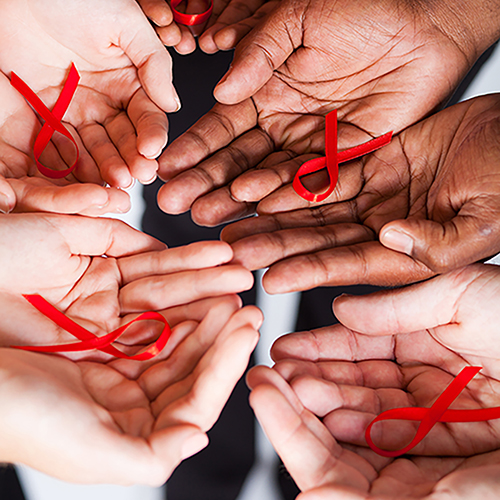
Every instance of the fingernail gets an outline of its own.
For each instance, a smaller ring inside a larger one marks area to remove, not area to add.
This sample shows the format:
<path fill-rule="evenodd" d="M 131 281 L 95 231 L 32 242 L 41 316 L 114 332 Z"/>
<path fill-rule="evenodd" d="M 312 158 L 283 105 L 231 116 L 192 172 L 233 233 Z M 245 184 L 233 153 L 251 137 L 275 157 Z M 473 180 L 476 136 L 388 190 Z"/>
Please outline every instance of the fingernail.
<path fill-rule="evenodd" d="M 207 446 L 208 442 L 208 437 L 204 434 L 197 434 L 192 436 L 185 441 L 182 447 L 182 459 L 185 459 L 197 453 Z"/>
<path fill-rule="evenodd" d="M 384 246 L 385 246 L 396 251 L 411 255 L 413 248 L 414 244 L 414 240 L 410 236 L 405 233 L 398 231 L 394 229 L 390 229 L 380 235 L 380 240 Z"/>
<path fill-rule="evenodd" d="M 182 106 L 180 98 L 176 91 L 174 87 L 173 86 L 174 97 L 175 103 L 176 101 L 177 106 L 174 112 L 176 112 L 180 110 Z"/>
<path fill-rule="evenodd" d="M 8 198 L 2 193 L 0 193 L 0 212 L 4 214 L 8 214 L 12 211 L 13 207 L 10 206 Z"/>

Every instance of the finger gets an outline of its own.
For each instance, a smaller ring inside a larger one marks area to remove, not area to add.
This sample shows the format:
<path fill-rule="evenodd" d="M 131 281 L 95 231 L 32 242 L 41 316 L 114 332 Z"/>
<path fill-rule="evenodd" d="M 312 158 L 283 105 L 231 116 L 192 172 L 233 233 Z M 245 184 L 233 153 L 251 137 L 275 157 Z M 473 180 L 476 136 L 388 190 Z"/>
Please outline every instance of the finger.
<path fill-rule="evenodd" d="M 368 227 L 355 224 L 338 224 L 320 227 L 293 229 L 287 229 L 271 233 L 263 233 L 243 239 L 233 243 L 234 262 L 239 263 L 251 270 L 261 269 L 269 266 L 274 263 L 293 256 L 312 254 L 323 250 L 361 243 L 373 239 L 373 233 Z"/>
<path fill-rule="evenodd" d="M 308 290 L 320 286 L 335 286 L 359 284 L 367 284 L 379 286 L 393 286 L 415 282 L 428 278 L 433 274 L 428 268 L 405 255 L 386 249 L 378 241 L 360 243 L 348 246 L 329 249 L 306 255 L 292 257 L 281 261 L 273 265 L 265 275 L 262 282 L 265 289 L 269 294 Z M 294 270 L 293 274 L 290 273 L 290 268 Z"/>
<path fill-rule="evenodd" d="M 180 173 L 197 165 L 218 150 L 228 145 L 235 139 L 255 126 L 257 122 L 257 117 L 254 105 L 249 100 L 237 106 L 224 106 L 217 103 L 213 109 L 199 120 L 185 133 L 169 145 L 159 160 L 159 176 L 166 181 L 171 179 Z"/>
<path fill-rule="evenodd" d="M 189 210 L 195 201 L 202 196 L 216 189 L 226 185 L 243 172 L 253 167 L 269 154 L 273 147 L 271 140 L 264 132 L 258 129 L 254 129 L 237 138 L 232 143 L 195 167 L 180 174 L 163 186 L 158 196 L 158 200 L 162 209 L 168 213 L 177 214 Z"/>
<path fill-rule="evenodd" d="M 248 364 L 250 356 L 258 341 L 258 332 L 254 325 L 247 325 L 239 326 L 235 320 L 225 329 L 231 333 L 218 340 L 202 359 L 193 374 L 193 378 L 189 392 L 184 392 L 179 385 L 167 388 L 157 400 L 163 407 L 157 421 L 160 427 L 170 421 L 187 420 L 195 423 L 205 430 L 209 429 L 215 422 L 236 384 L 243 374 Z M 241 312 L 241 317 L 246 312 L 244 308 Z"/>
<path fill-rule="evenodd" d="M 213 37 L 215 46 L 220 50 L 229 50 L 235 48 L 240 41 L 253 29 L 257 26 L 264 17 L 269 14 L 274 7 L 278 2 L 270 1 L 268 0 L 252 16 L 237 23 L 226 26 L 214 33 Z"/>
<path fill-rule="evenodd" d="M 404 253 L 421 262 L 436 273 L 443 273 L 473 263 L 497 253 L 500 246 L 500 230 L 497 226 L 497 220 L 491 220 L 489 209 L 485 214 L 485 202 L 482 198 L 476 202 L 472 201 L 463 206 L 457 216 L 451 220 L 443 223 L 422 219 L 409 219 L 393 221 L 385 225 L 380 232 L 380 242 L 388 248 Z"/>
<path fill-rule="evenodd" d="M 278 213 L 270 215 L 264 215 L 239 221 L 225 227 L 221 233 L 221 238 L 228 243 L 232 244 L 247 237 L 265 233 L 272 233 L 287 229 L 304 228 L 310 228 L 314 227 L 345 223 L 351 223 L 356 221 L 352 208 L 348 203 L 328 205 L 311 209 L 307 209 L 284 213 Z"/>
<path fill-rule="evenodd" d="M 72 173 L 76 179 L 82 182 L 92 183 L 102 185 L 103 181 L 96 163 L 87 150 L 80 136 L 76 130 L 72 125 L 65 123 L 65 126 L 74 138 L 78 148 L 78 160 L 76 168 Z M 52 167 L 58 165 L 59 158 L 66 163 L 55 169 L 64 169 L 74 164 L 76 153 L 74 144 L 61 134 L 55 132 L 48 146 L 44 151 L 40 159 L 45 165 L 45 153 L 50 151 L 52 145 L 57 149 L 58 159 L 53 158 L 48 160 L 46 164 Z M 54 154 L 48 154 L 54 158 Z"/>
<path fill-rule="evenodd" d="M 163 44 L 169 47 L 175 46 L 180 43 L 182 39 L 182 35 L 181 31 L 179 27 L 176 23 L 172 23 L 167 26 L 155 27 L 156 32 Z"/>
<path fill-rule="evenodd" d="M 157 158 L 161 153 L 167 142 L 168 138 L 168 121 L 165 113 L 154 104 L 148 97 L 142 89 L 139 89 L 132 98 L 128 106 L 128 114 L 135 128 L 137 135 L 137 149 L 140 154 L 146 158 L 151 159 Z"/>
<path fill-rule="evenodd" d="M 168 249 L 158 252 L 123 258 L 118 261 L 123 285 L 127 284 L 142 277 L 174 273 L 182 271 L 201 269 L 217 266 L 228 262 L 232 259 L 233 253 L 230 246 L 223 242 L 213 241 L 205 241 L 193 243 L 189 245 Z"/>
<path fill-rule="evenodd" d="M 271 77 L 275 69 L 279 68 L 286 60 L 296 47 L 302 43 L 302 25 L 295 19 L 291 19 L 286 5 L 282 3 L 273 11 L 272 15 L 264 20 L 257 30 L 253 31 L 241 42 L 236 50 L 232 67 L 215 89 L 214 94 L 218 101 L 227 104 L 234 104 L 254 95 Z M 301 14 L 294 12 L 298 20 Z"/>
<path fill-rule="evenodd" d="M 392 336 L 375 337 L 361 334 L 351 330 L 340 324 L 310 331 L 288 334 L 277 339 L 271 348 L 271 355 L 274 362 L 290 358 L 317 362 L 329 360 L 350 361 L 360 361 L 368 359 L 393 359 L 395 342 Z"/>
<path fill-rule="evenodd" d="M 167 360 L 157 363 L 144 373 L 140 380 L 140 384 L 150 400 L 155 400 L 164 389 L 188 377 L 194 369 L 201 358 L 213 343 L 224 326 L 238 309 L 240 304 L 230 301 L 222 301 L 209 311 L 195 331 L 176 347 Z M 157 415 L 163 407 L 158 403 L 153 403 L 152 409 L 156 408 Z"/>
<path fill-rule="evenodd" d="M 252 17 L 257 10 L 265 3 L 264 0 L 256 0 L 244 1 L 231 1 L 217 2 L 214 6 L 214 10 L 211 19 L 208 24 L 208 27 L 199 38 L 200 49 L 209 54 L 217 52 L 218 48 L 213 39 L 215 34 L 225 27 L 231 25 L 238 23 L 241 21 Z"/>
<path fill-rule="evenodd" d="M 360 297 L 341 296 L 335 300 L 334 305 L 335 314 L 342 323 L 363 333 L 389 335 L 399 333 L 414 332 L 420 330 L 448 324 L 456 316 L 461 297 L 473 281 L 479 277 L 484 270 L 481 266 L 469 269 L 456 271 L 413 286 L 396 290 L 389 290 Z"/>
<path fill-rule="evenodd" d="M 239 266 L 227 265 L 226 266 L 193 271 L 185 271 L 163 276 L 154 276 L 140 279 L 130 283 L 120 290 L 120 303 L 122 311 L 127 313 L 148 310 L 159 310 L 167 308 L 213 296 L 235 293 L 250 289 L 253 285 L 253 276 L 249 271 Z"/>
<path fill-rule="evenodd" d="M 317 157 L 317 155 L 306 155 L 295 158 L 290 158 L 294 153 L 287 151 L 280 151 L 268 156 L 256 169 L 252 169 L 236 178 L 231 185 L 231 193 L 234 198 L 239 201 L 248 201 L 257 202 L 261 200 L 283 186 L 293 181 L 294 176 L 302 164 L 310 159 Z"/>
<path fill-rule="evenodd" d="M 142 9 L 147 17 L 157 26 L 161 27 L 170 25 L 173 21 L 173 16 L 169 4 L 164 0 L 137 0 Z"/>
<path fill-rule="evenodd" d="M 183 26 L 179 26 L 181 38 L 178 44 L 174 47 L 177 52 L 182 55 L 186 55 L 192 53 L 196 48 L 196 42 L 193 34 L 190 29 L 192 27 Z"/>
<path fill-rule="evenodd" d="M 111 186 L 115 187 L 126 188 L 132 184 L 133 180 L 128 167 L 113 144 L 105 128 L 97 123 L 90 123 L 78 128 L 79 134 L 86 148 L 92 156 L 99 168 L 102 179 Z"/>
<path fill-rule="evenodd" d="M 395 388 L 393 387 L 401 388 L 404 386 L 402 376 L 398 366 L 391 361 L 382 361 L 378 359 L 354 362 L 336 361 L 321 361 L 315 362 L 291 359 L 286 359 L 277 362 L 273 368 L 286 380 L 290 383 L 301 377 L 311 377 L 328 382 L 333 382 L 338 385 L 345 385 L 365 387 L 376 389 L 388 387 Z"/>
<path fill-rule="evenodd" d="M 72 184 L 64 186 L 56 186 L 42 180 L 32 182 L 32 180 L 24 181 L 13 179 L 8 181 L 16 194 L 17 200 L 16 212 L 48 212 L 64 214 L 77 214 L 95 216 L 112 212 L 125 213 L 130 209 L 130 198 L 126 192 L 113 188 L 106 188 L 92 184 Z"/>
<path fill-rule="evenodd" d="M 153 159 L 146 158 L 139 153 L 138 148 L 138 139 L 136 131 L 129 118 L 124 112 L 120 112 L 106 123 L 106 130 L 113 143 L 117 148 L 121 157 L 127 165 L 131 176 L 136 179 L 145 184 L 152 183 L 155 179 L 158 166 L 157 162 Z"/>
<path fill-rule="evenodd" d="M 334 190 L 330 196 L 321 202 L 310 202 L 298 195 L 291 184 L 287 184 L 273 192 L 259 203 L 258 208 L 259 214 L 270 214 L 307 208 L 316 209 L 322 206 L 332 205 L 341 201 L 355 199 L 359 197 L 364 186 L 363 165 L 362 161 L 354 161 L 340 166 L 338 180 Z M 315 184 L 306 186 L 314 191 L 323 191 L 327 180 L 324 172 L 319 172 L 309 176 L 306 180 Z M 301 161 L 307 157 L 303 156 L 296 159 L 297 161 Z M 380 196 L 377 192 L 374 196 Z"/>
<path fill-rule="evenodd" d="M 207 446 L 209 442 L 208 436 L 195 426 L 186 424 L 174 425 L 154 432 L 149 439 L 150 445 L 162 465 L 162 469 L 157 471 L 157 476 L 149 485 L 157 487 L 162 486 L 170 476 L 179 463 L 197 453 Z"/>
<path fill-rule="evenodd" d="M 256 205 L 252 203 L 234 201 L 231 196 L 229 186 L 226 186 L 209 193 L 197 199 L 193 204 L 191 208 L 191 215 L 193 222 L 201 226 L 212 227 L 246 217 L 255 214 Z"/>
<path fill-rule="evenodd" d="M 77 255 L 83 255 L 119 257 L 147 251 L 160 250 L 164 248 L 164 244 L 152 237 L 132 228 L 119 220 L 103 218 L 91 218 L 78 216 L 45 214 L 43 217 L 56 227 L 67 243 L 71 253 Z"/>
<path fill-rule="evenodd" d="M 180 107 L 180 101 L 172 82 L 172 62 L 169 54 L 146 19 L 142 14 L 138 5 L 136 5 L 133 13 L 131 8 L 130 16 L 123 16 L 125 24 L 122 28 L 121 32 L 120 45 L 138 70 L 138 75 L 146 93 L 157 106 L 167 112 L 177 111 Z"/>
<path fill-rule="evenodd" d="M 339 459 L 343 453 L 342 449 L 327 433 L 323 433 L 322 440 L 310 430 L 304 419 L 315 418 L 305 410 L 298 414 L 283 395 L 274 386 L 263 384 L 256 387 L 252 392 L 250 398 L 250 403 L 259 421 L 271 442 L 283 461 L 287 469 L 294 479 L 301 490 L 306 490 L 318 485 L 333 482 L 355 486 L 367 490 L 369 485 L 367 479 L 357 469 L 344 463 Z"/>

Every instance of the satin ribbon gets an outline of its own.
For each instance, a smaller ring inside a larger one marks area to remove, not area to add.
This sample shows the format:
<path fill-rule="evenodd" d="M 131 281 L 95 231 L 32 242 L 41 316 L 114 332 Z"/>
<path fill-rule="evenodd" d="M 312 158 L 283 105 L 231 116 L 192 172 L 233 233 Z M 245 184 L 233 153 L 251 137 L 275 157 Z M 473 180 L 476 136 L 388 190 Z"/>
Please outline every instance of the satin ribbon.
<path fill-rule="evenodd" d="M 14 348 L 29 351 L 48 353 L 73 352 L 85 351 L 95 349 L 102 351 L 118 358 L 142 361 L 151 359 L 160 353 L 165 346 L 171 334 L 171 330 L 169 324 L 163 316 L 156 312 L 147 312 L 142 314 L 133 320 L 110 333 L 101 337 L 99 337 L 79 325 L 59 311 L 42 297 L 39 295 L 23 295 L 23 297 L 35 307 L 40 312 L 46 316 L 59 326 L 80 340 L 80 342 L 67 344 L 44 346 L 10 346 Z M 141 353 L 130 356 L 125 354 L 111 345 L 115 341 L 133 324 L 141 321 L 154 320 L 163 323 L 164 327 L 159 337 L 154 344 L 145 351 Z"/>
<path fill-rule="evenodd" d="M 67 109 L 76 90 L 80 78 L 75 66 L 72 63 L 69 74 L 62 91 L 52 111 L 49 110 L 41 100 L 22 79 L 13 72 L 11 75 L 11 85 L 18 90 L 45 122 L 35 141 L 34 148 L 34 156 L 39 172 L 48 177 L 54 179 L 60 179 L 70 174 L 75 168 L 77 164 L 79 156 L 79 150 L 76 141 L 61 121 Z M 67 138 L 74 144 L 76 151 L 76 158 L 72 166 L 64 170 L 58 171 L 46 167 L 38 160 L 51 139 L 55 131 L 59 132 Z"/>
<path fill-rule="evenodd" d="M 387 133 L 379 137 L 362 144 L 341 152 L 337 152 L 337 110 L 334 110 L 326 116 L 325 137 L 325 152 L 326 156 L 310 160 L 301 165 L 294 178 L 293 183 L 293 187 L 296 193 L 304 199 L 311 202 L 320 202 L 326 199 L 334 190 L 338 180 L 339 164 L 352 160 L 372 152 L 390 143 L 392 136 L 392 132 Z M 300 177 L 317 172 L 326 167 L 329 178 L 329 187 L 325 192 L 317 194 L 309 191 L 301 182 Z"/>
<path fill-rule="evenodd" d="M 475 422 L 491 420 L 500 418 L 500 407 L 484 409 L 471 409 L 467 410 L 453 409 L 448 409 L 451 404 L 459 395 L 476 374 L 480 371 L 482 367 L 465 367 L 450 384 L 429 409 L 416 407 L 393 409 L 383 412 L 372 421 L 366 430 L 365 437 L 368 444 L 372 450 L 384 457 L 396 457 L 407 453 L 424 439 L 437 422 Z M 399 450 L 391 451 L 380 449 L 374 444 L 371 438 L 371 430 L 374 424 L 385 420 L 397 420 L 420 421 L 416 434 L 411 443 Z"/>
<path fill-rule="evenodd" d="M 209 8 L 205 11 L 199 14 L 186 14 L 181 12 L 176 9 L 177 6 L 181 4 L 184 0 L 171 0 L 171 7 L 173 15 L 174 21 L 179 24 L 190 26 L 199 25 L 205 23 L 210 17 L 212 13 L 213 7 L 213 0 L 208 0 Z"/>

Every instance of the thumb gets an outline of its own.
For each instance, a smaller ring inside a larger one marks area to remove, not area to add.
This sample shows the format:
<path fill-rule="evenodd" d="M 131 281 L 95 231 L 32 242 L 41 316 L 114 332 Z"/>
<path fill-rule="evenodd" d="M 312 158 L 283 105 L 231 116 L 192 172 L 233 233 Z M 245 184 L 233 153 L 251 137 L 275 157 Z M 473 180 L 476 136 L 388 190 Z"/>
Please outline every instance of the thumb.
<path fill-rule="evenodd" d="M 135 11 L 124 18 L 128 21 L 121 29 L 120 43 L 121 47 L 137 69 L 139 78 L 146 93 L 155 104 L 164 111 L 169 112 L 177 111 L 180 107 L 180 101 L 172 82 L 172 64 L 171 57 L 138 5 L 134 3 Z"/>
<path fill-rule="evenodd" d="M 443 273 L 469 264 L 488 257 L 498 252 L 500 244 L 500 229 L 495 218 L 490 216 L 486 219 L 475 216 L 459 216 L 450 221 L 443 223 L 422 219 L 409 219 L 393 221 L 387 224 L 381 229 L 379 237 L 381 244 L 388 248 L 408 255 L 424 264 L 435 273 Z"/>
<path fill-rule="evenodd" d="M 400 289 L 387 290 L 363 296 L 354 296 L 342 295 L 334 301 L 333 309 L 336 317 L 346 327 L 360 333 L 376 335 L 391 335 L 414 332 L 424 329 L 433 328 L 450 323 L 460 306 L 460 299 L 470 284 L 482 270 L 472 265 L 465 273 L 463 269 L 454 272 L 439 276 L 428 281 Z"/>
<path fill-rule="evenodd" d="M 288 1 L 284 0 L 258 25 L 237 45 L 232 65 L 228 72 L 214 90 L 214 97 L 223 104 L 236 104 L 252 96 L 265 85 L 272 76 L 274 71 L 279 68 L 302 42 L 302 20 L 301 12 L 297 6 L 293 9 Z"/>

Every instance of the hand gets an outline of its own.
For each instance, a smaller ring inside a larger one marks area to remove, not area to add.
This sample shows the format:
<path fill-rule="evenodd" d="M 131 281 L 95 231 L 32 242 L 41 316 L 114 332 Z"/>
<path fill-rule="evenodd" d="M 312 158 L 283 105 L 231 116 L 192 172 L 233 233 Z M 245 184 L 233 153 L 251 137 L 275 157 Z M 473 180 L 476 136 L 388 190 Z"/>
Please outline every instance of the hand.
<path fill-rule="evenodd" d="M 209 443 L 206 432 L 214 423 L 237 381 L 241 377 L 258 338 L 257 329 L 261 322 L 260 312 L 254 306 L 237 312 L 239 305 L 236 300 L 224 300 L 210 311 L 201 323 L 184 323 L 175 328 L 165 350 L 158 358 L 144 363 L 127 360 L 117 360 L 106 363 L 86 361 L 75 362 L 55 356 L 0 349 L 1 382 L 0 395 L 0 433 L 2 444 L 0 455 L 2 461 L 22 463 L 64 480 L 78 483 L 145 484 L 156 486 L 163 484 L 180 461 L 198 452 Z"/>
<path fill-rule="evenodd" d="M 319 153 L 323 150 L 324 116 L 333 109 L 339 109 L 339 149 L 345 149 L 392 130 L 397 133 L 424 117 L 443 103 L 481 52 L 498 37 L 498 11 L 481 2 L 441 2 L 432 6 L 412 3 L 412 8 L 396 0 L 380 2 L 343 0 L 334 4 L 326 0 L 284 0 L 238 45 L 232 68 L 215 90 L 215 96 L 220 103 L 187 132 L 169 146 L 160 158 L 159 176 L 168 182 L 159 192 L 158 203 L 165 212 L 175 214 L 191 209 L 194 222 L 203 225 L 215 225 L 253 213 L 256 202 L 285 183 L 289 183 L 302 161 L 296 162 L 297 155 Z"/>
<path fill-rule="evenodd" d="M 187 319 L 199 321 L 217 300 L 212 298 L 236 293 L 251 287 L 254 281 L 251 273 L 237 265 L 220 266 L 232 259 L 232 251 L 227 244 L 220 242 L 205 242 L 167 250 L 162 243 L 116 220 L 44 214 L 12 214 L 0 217 L 0 223 L 3 245 L 0 243 L 0 259 L 2 266 L 0 273 L 0 345 L 40 345 L 72 342 L 74 338 L 40 313 L 23 298 L 22 294 L 40 294 L 49 302 L 84 327 L 98 335 L 108 333 L 129 321 L 139 313 L 149 310 L 158 311 L 164 315 L 172 326 Z M 109 359 L 108 355 L 91 353 L 92 359 Z M 145 332 L 145 342 L 156 332 Z M 127 345 L 127 335 L 118 340 Z"/>
<path fill-rule="evenodd" d="M 498 142 L 500 111 L 500 94 L 467 101 L 436 114 L 394 137 L 391 144 L 362 159 L 341 166 L 338 184 L 333 194 L 321 204 L 309 203 L 298 197 L 291 186 L 285 187 L 261 202 L 258 210 L 265 215 L 241 221 L 223 229 L 222 238 L 232 244 L 237 262 L 252 270 L 271 266 L 262 283 L 269 293 L 281 293 L 328 285 L 368 284 L 390 286 L 418 281 L 486 258 L 500 251 L 500 230 L 497 206 L 500 194 L 497 164 L 500 157 Z"/>
<path fill-rule="evenodd" d="M 3 2 L 0 20 L 0 70 L 9 75 L 13 70 L 36 92 L 50 110 L 60 93 L 70 65 L 74 62 L 81 76 L 80 83 L 64 119 L 76 131 L 100 170 L 79 168 L 74 175 L 81 181 L 92 182 L 102 179 L 112 186 L 128 187 L 134 177 L 144 183 L 154 180 L 157 168 L 156 158 L 166 144 L 168 124 L 164 111 L 174 111 L 180 107 L 172 82 L 170 57 L 134 0 L 113 0 L 109 2 L 73 0 L 69 2 L 61 0 L 11 0 Z"/>
<path fill-rule="evenodd" d="M 500 351 L 495 343 L 499 333 L 493 307 L 500 290 L 500 271 L 496 266 L 474 265 L 411 287 L 358 297 L 342 296 L 335 301 L 334 312 L 343 324 L 308 332 L 296 333 L 278 339 L 272 349 L 272 356 L 277 362 L 273 370 L 258 366 L 247 376 L 252 389 L 251 402 L 261 423 L 290 472 L 308 499 L 337 498 L 450 498 L 456 490 L 457 498 L 471 498 L 480 478 L 488 478 L 499 462 L 500 430 L 497 420 L 486 422 L 436 424 L 427 437 L 403 458 L 394 459 L 381 457 L 368 449 L 364 437 L 366 427 L 376 415 L 388 409 L 408 406 L 429 407 L 465 365 L 483 366 L 483 370 L 471 381 L 453 404 L 452 408 L 490 408 L 500 405 Z M 378 423 L 372 430 L 372 439 L 382 449 L 401 449 L 414 437 L 417 423 L 399 421 Z"/>
<path fill-rule="evenodd" d="M 244 2 L 240 0 L 214 0 L 212 14 L 206 25 L 187 26 L 179 25 L 174 22 L 172 11 L 166 0 L 137 0 L 147 17 L 154 23 L 156 32 L 165 45 L 172 46 L 181 54 L 188 54 L 196 50 L 196 42 L 195 37 L 200 35 L 199 40 L 200 48 L 207 53 L 214 53 L 219 50 L 228 50 L 234 48 L 237 42 L 243 38 L 272 7 L 276 4 L 276 0 L 253 0 Z M 195 14 L 204 12 L 210 0 L 187 0 L 185 13 Z"/>
<path fill-rule="evenodd" d="M 8 79 L 0 72 L 0 101 L 2 105 L 2 112 L 0 116 L 0 212 L 7 213 L 12 211 L 21 212 L 41 211 L 63 213 L 77 213 L 87 215 L 100 215 L 110 212 L 127 212 L 130 207 L 130 201 L 126 192 L 115 188 L 107 188 L 91 183 L 80 184 L 74 177 L 59 181 L 46 178 L 39 173 L 32 156 L 34 139 L 41 127 L 37 117 L 25 100 L 10 84 Z M 42 157 L 42 163 L 57 169 L 67 168 L 65 160 L 65 143 L 50 142 Z M 79 148 L 80 154 L 79 167 L 86 172 L 95 168 L 95 163 L 79 140 Z M 61 151 L 56 147 L 61 145 Z M 72 164 L 69 156 L 68 162 Z"/>

